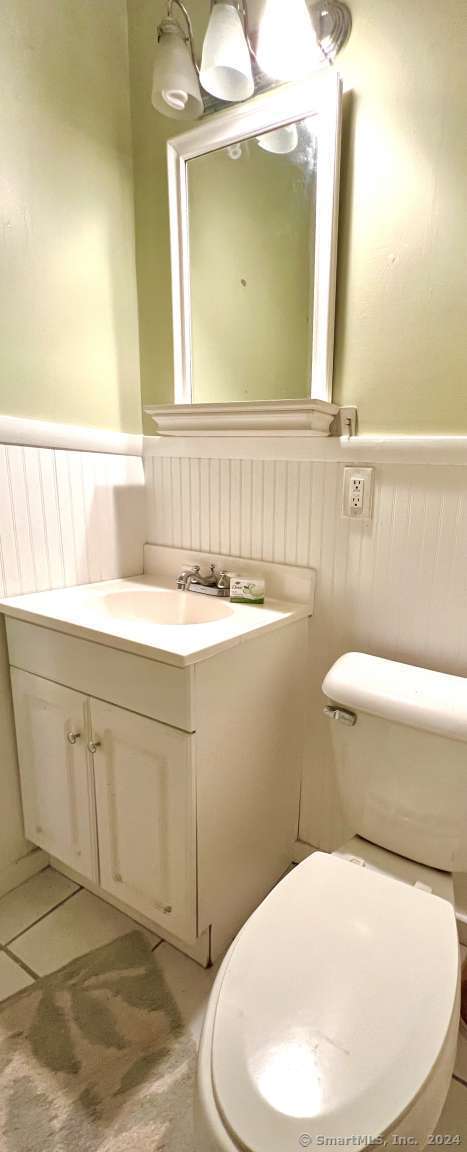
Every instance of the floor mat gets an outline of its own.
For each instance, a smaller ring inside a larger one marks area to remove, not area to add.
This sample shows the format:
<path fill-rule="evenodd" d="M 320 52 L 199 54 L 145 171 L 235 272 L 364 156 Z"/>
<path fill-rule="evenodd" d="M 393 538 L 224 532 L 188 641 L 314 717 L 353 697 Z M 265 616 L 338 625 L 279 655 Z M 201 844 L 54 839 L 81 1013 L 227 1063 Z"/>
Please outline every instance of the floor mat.
<path fill-rule="evenodd" d="M 73 962 L 0 1005 L 0 1127 L 2 1152 L 117 1152 L 192 1152 L 192 1091 L 196 1049 L 190 1031 L 185 1029 L 176 1005 L 143 934 L 134 932 Z"/>

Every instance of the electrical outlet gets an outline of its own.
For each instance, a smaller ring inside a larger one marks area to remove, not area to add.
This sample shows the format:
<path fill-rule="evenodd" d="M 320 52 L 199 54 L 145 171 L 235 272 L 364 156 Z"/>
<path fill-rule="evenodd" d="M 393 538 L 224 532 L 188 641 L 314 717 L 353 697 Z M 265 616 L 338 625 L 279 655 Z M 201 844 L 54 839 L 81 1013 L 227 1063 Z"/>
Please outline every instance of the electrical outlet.
<path fill-rule="evenodd" d="M 350 485 L 350 490 L 351 510 L 355 513 L 363 513 L 364 483 L 363 477 L 352 475 Z"/>
<path fill-rule="evenodd" d="M 372 514 L 374 479 L 374 468 L 344 467 L 343 516 L 353 518 L 359 518 L 366 521 L 371 519 Z"/>

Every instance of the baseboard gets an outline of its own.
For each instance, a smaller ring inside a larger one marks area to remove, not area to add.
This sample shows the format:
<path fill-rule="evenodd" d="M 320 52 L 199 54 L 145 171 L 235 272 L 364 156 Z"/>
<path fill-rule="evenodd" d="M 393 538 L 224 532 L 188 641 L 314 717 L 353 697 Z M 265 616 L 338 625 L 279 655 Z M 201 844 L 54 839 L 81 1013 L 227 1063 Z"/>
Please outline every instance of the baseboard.
<path fill-rule="evenodd" d="M 35 849 L 26 856 L 0 870 L 0 898 L 16 888 L 36 874 L 46 868 L 49 863 L 49 859 L 46 853 L 40 849 Z"/>

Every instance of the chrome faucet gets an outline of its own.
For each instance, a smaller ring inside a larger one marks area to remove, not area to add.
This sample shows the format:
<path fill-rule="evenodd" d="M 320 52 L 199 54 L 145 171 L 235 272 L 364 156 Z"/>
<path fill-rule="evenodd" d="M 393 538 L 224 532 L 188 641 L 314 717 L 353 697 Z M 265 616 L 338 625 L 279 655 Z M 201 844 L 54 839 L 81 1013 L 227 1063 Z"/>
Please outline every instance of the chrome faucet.
<path fill-rule="evenodd" d="M 200 565 L 193 565 L 192 567 L 181 572 L 177 579 L 177 589 L 185 591 L 189 590 L 191 582 L 200 572 Z"/>
<path fill-rule="evenodd" d="M 202 593 L 227 598 L 230 594 L 230 577 L 227 573 L 217 570 L 215 564 L 210 564 L 209 575 L 201 575 L 201 566 L 196 564 L 181 572 L 177 579 L 177 589 L 184 591 L 188 591 Z"/>

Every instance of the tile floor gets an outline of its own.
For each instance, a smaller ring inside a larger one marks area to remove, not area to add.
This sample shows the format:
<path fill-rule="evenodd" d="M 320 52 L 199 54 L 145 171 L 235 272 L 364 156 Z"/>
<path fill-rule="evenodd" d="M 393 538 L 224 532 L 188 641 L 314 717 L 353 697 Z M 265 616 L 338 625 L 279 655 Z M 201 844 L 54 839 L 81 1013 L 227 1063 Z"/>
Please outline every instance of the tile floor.
<path fill-rule="evenodd" d="M 144 933 L 154 949 L 162 943 L 158 936 L 142 928 L 130 918 L 52 869 L 47 868 L 12 892 L 0 899 L 0 1002 L 35 979 L 57 970 L 76 958 L 102 946 L 138 927 Z"/>
<path fill-rule="evenodd" d="M 140 925 L 53 870 L 48 868 L 0 900 L 0 1002 L 28 985 L 38 977 L 54 971 L 76 958 L 113 940 Z M 142 929 L 156 951 L 158 961 L 187 1026 L 198 1040 L 205 1005 L 217 969 L 204 970 L 184 955 L 151 933 Z M 467 1149 L 467 1033 L 460 1033 L 457 1060 L 451 1088 L 437 1131 L 441 1136 L 461 1139 L 452 1146 Z M 463 959 L 467 960 L 467 948 L 462 948 Z"/>

